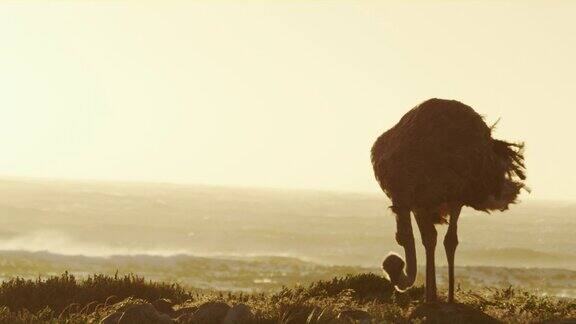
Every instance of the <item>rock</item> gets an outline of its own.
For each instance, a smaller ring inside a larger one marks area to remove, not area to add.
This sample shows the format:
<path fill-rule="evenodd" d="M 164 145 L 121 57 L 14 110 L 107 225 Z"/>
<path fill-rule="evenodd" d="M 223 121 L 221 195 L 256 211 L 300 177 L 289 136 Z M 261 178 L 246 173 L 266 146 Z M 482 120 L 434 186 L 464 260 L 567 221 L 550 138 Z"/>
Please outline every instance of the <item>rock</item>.
<path fill-rule="evenodd" d="M 119 320 L 123 313 L 121 312 L 114 312 L 101 320 L 100 323 L 101 324 L 117 324 Z"/>
<path fill-rule="evenodd" d="M 170 324 L 175 322 L 166 314 L 162 314 L 157 311 L 152 304 L 145 304 L 132 305 L 123 310 L 120 310 L 103 319 L 100 323 L 103 324 L 153 324 L 157 323 L 162 324 Z"/>
<path fill-rule="evenodd" d="M 174 312 L 172 316 L 178 324 L 179 323 L 192 323 L 194 312 L 199 308 L 195 306 L 186 306 L 188 307 L 183 307 L 176 310 Z"/>
<path fill-rule="evenodd" d="M 372 322 L 372 317 L 368 312 L 361 310 L 355 309 L 351 309 L 353 310 L 346 310 L 341 312 L 337 317 L 337 319 L 342 320 L 346 320 L 351 321 L 355 323 L 366 324 L 368 324 Z"/>
<path fill-rule="evenodd" d="M 145 323 L 157 323 L 168 324 L 173 323 L 172 319 L 166 314 L 159 313 L 152 304 L 142 304 L 140 305 L 135 305 L 130 307 L 125 310 L 121 318 L 119 319 L 118 324 Z"/>
<path fill-rule="evenodd" d="M 412 322 L 417 319 L 426 323 L 467 323 L 490 324 L 498 324 L 502 322 L 482 312 L 467 305 L 455 303 L 426 303 L 418 306 L 413 310 L 409 317 Z"/>
<path fill-rule="evenodd" d="M 178 323 L 193 323 L 193 313 L 185 313 L 175 318 L 175 322 Z"/>
<path fill-rule="evenodd" d="M 248 306 L 244 304 L 237 304 L 230 308 L 222 322 L 224 324 L 247 324 L 255 322 L 255 317 Z"/>
<path fill-rule="evenodd" d="M 230 309 L 229 305 L 223 302 L 208 302 L 199 306 L 195 313 L 194 313 L 192 317 L 192 321 L 196 324 L 210 324 L 219 323 L 225 318 L 227 314 Z"/>
<path fill-rule="evenodd" d="M 183 307 L 178 309 L 174 311 L 173 316 L 174 317 L 180 317 L 184 315 L 192 315 L 198 308 L 199 307 L 191 306 L 186 306 L 188 307 Z"/>
<path fill-rule="evenodd" d="M 159 314 L 158 318 L 158 322 L 156 323 L 160 323 L 171 324 L 175 323 L 175 322 L 171 317 L 166 314 Z"/>
<path fill-rule="evenodd" d="M 168 314 L 166 315 L 173 316 L 174 314 L 174 309 L 172 308 L 173 304 L 170 300 L 166 299 L 159 299 L 155 301 L 152 304 L 157 311 L 161 313 Z"/>
<path fill-rule="evenodd" d="M 150 304 L 144 304 L 140 305 L 133 305 L 126 308 L 121 316 L 118 321 L 118 324 L 141 323 L 151 323 L 153 319 L 155 319 L 158 315 L 158 313 L 154 307 Z"/>

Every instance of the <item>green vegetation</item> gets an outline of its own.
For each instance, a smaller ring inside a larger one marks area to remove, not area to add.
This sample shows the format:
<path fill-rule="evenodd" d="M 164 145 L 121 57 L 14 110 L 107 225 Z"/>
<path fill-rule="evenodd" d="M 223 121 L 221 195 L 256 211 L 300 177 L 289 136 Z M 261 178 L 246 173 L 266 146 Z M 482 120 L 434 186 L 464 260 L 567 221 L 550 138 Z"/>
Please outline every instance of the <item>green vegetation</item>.
<path fill-rule="evenodd" d="M 46 279 L 28 280 L 16 278 L 3 282 L 0 286 L 0 323 L 78 323 L 97 322 L 119 309 L 134 304 L 151 303 L 161 298 L 171 300 L 174 310 L 192 310 L 209 301 L 220 301 L 231 305 L 242 303 L 248 306 L 259 323 L 347 323 L 344 318 L 371 318 L 374 323 L 448 322 L 459 323 L 482 322 L 489 323 L 504 322 L 508 323 L 549 322 L 572 319 L 576 321 L 576 300 L 541 296 L 509 287 L 504 289 L 485 289 L 480 292 L 458 290 L 457 295 L 458 304 L 452 305 L 447 304 L 427 305 L 422 301 L 423 287 L 415 287 L 403 293 L 396 292 L 384 278 L 371 273 L 345 276 L 326 281 L 317 281 L 306 287 L 300 286 L 285 288 L 272 293 L 254 293 L 187 290 L 177 284 L 157 283 L 133 275 L 123 276 L 92 275 L 82 281 L 67 273 Z"/>

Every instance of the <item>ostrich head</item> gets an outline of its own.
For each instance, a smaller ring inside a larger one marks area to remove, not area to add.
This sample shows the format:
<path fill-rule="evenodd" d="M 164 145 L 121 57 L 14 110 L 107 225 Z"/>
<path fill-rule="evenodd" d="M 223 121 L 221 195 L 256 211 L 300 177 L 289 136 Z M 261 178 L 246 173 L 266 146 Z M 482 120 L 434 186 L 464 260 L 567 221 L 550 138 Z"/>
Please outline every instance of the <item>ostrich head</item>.
<path fill-rule="evenodd" d="M 408 283 L 408 278 L 404 272 L 405 262 L 402 257 L 392 251 L 384 260 L 382 264 L 382 267 L 384 274 L 396 288 L 399 291 L 403 291 L 410 286 Z"/>
<path fill-rule="evenodd" d="M 385 278 L 386 276 L 399 292 L 403 292 L 414 284 L 416 276 L 416 257 L 414 241 L 413 239 L 407 242 L 403 245 L 407 262 L 399 255 L 394 252 L 390 252 L 383 262 L 382 267 Z"/>

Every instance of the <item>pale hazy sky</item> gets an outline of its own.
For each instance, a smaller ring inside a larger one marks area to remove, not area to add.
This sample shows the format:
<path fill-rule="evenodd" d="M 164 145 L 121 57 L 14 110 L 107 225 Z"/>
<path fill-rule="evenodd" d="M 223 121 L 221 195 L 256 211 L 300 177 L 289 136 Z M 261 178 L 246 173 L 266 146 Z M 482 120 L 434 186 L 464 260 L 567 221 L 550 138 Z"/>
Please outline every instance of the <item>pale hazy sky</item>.
<path fill-rule="evenodd" d="M 0 176 L 142 180 L 232 185 L 378 191 L 369 160 L 369 150 L 376 137 L 391 126 L 412 106 L 430 97 L 458 99 L 487 116 L 488 123 L 502 117 L 496 136 L 509 140 L 526 140 L 529 183 L 533 198 L 576 199 L 576 154 L 573 149 L 576 130 L 574 96 L 576 92 L 576 2 L 484 1 L 469 2 L 303 1 L 206 1 L 189 2 L 161 1 L 17 1 L 0 3 Z"/>

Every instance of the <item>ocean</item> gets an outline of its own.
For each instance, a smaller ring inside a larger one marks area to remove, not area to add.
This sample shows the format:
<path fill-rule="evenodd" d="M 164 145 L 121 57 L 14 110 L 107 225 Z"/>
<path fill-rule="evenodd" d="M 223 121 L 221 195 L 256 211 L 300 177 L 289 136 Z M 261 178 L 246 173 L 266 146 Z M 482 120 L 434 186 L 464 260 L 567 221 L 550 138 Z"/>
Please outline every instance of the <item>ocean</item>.
<path fill-rule="evenodd" d="M 391 251 L 402 252 L 394 240 L 395 225 L 388 201 L 384 194 L 181 185 L 156 183 L 136 183 L 38 180 L 34 179 L 2 179 L 0 186 L 0 278 L 7 279 L 15 276 L 32 277 L 55 275 L 67 270 L 79 276 L 86 276 L 92 273 L 136 273 L 154 280 L 173 280 L 190 287 L 206 289 L 241 290 L 265 290 L 358 272 L 380 272 L 381 261 Z M 576 297 L 576 238 L 576 202 L 532 200 L 528 197 L 508 211 L 489 214 L 464 208 L 459 224 L 459 245 L 456 256 L 456 280 L 463 288 L 517 286 L 547 294 Z M 441 241 L 447 226 L 439 226 L 439 240 L 436 263 L 441 269 L 446 263 Z M 424 254 L 415 225 L 419 266 L 424 265 Z M 445 271 L 438 269 L 440 287 L 445 281 Z"/>

